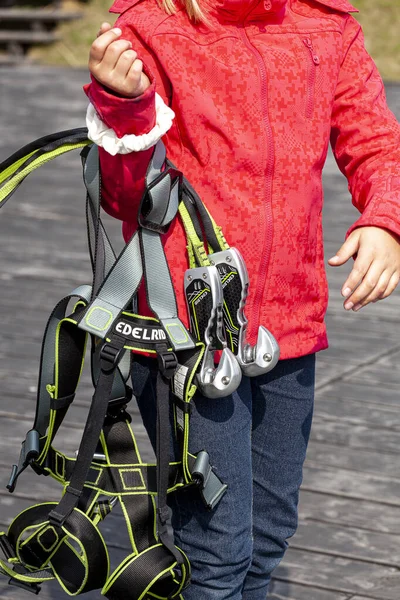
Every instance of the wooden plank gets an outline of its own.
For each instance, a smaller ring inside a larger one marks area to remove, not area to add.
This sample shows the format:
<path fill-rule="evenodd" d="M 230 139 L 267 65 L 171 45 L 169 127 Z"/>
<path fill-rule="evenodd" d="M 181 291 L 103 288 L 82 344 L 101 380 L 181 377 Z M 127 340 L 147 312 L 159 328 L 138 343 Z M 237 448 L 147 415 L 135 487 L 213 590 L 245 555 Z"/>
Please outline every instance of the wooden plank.
<path fill-rule="evenodd" d="M 365 367 L 357 373 L 352 376 L 352 382 L 356 387 L 360 382 L 364 385 L 384 386 L 387 390 L 391 390 L 394 396 L 399 396 L 399 385 L 400 379 L 398 369 L 390 364 L 380 363 L 376 365 L 373 365 L 369 368 Z M 398 357 L 397 353 L 394 358 Z"/>
<path fill-rule="evenodd" d="M 318 416 L 327 420 L 334 419 L 338 421 L 344 421 L 350 424 L 373 426 L 377 426 L 381 429 L 387 428 L 396 431 L 400 431 L 400 412 L 398 407 L 387 407 L 375 405 L 370 405 L 367 410 L 362 397 L 362 391 L 360 391 L 358 399 L 348 403 L 347 398 L 340 397 L 336 397 L 334 401 L 323 394 L 317 400 L 318 412 Z"/>
<path fill-rule="evenodd" d="M 322 523 L 314 521 L 306 521 L 300 520 L 297 532 L 291 543 L 291 547 L 309 552 L 315 552 L 326 553 L 332 556 L 345 557 L 355 560 L 360 560 L 376 564 L 398 567 L 400 559 L 400 535 L 369 531 L 352 526 L 342 526 L 331 523 Z M 366 520 L 365 526 L 369 525 Z"/>
<path fill-rule="evenodd" d="M 395 478 L 400 480 L 400 465 L 398 460 L 395 460 L 393 454 L 378 453 L 374 450 L 353 448 L 350 450 L 345 446 L 335 445 L 317 441 L 314 440 L 308 447 L 307 456 L 307 465 L 312 464 L 324 467 L 341 468 L 366 473 L 386 476 Z"/>
<path fill-rule="evenodd" d="M 344 594 L 353 595 L 360 594 L 375 600 L 397 600 L 400 596 L 400 573 L 397 568 L 389 566 L 375 565 L 365 562 L 324 554 L 299 550 L 289 547 L 284 559 L 275 572 L 275 579 L 286 582 L 307 585 Z"/>
<path fill-rule="evenodd" d="M 303 586 L 293 583 L 289 583 L 272 579 L 269 589 L 268 600 L 348 600 L 349 596 L 334 592 L 323 590 L 310 586 Z"/>
<path fill-rule="evenodd" d="M 347 526 L 390 534 L 400 535 L 400 506 L 392 506 L 362 499 L 356 499 L 333 496 L 328 493 L 309 491 L 302 489 L 300 493 L 299 508 L 299 516 L 302 521 L 316 521 L 330 523 L 340 526 Z"/>
<path fill-rule="evenodd" d="M 308 462 L 304 468 L 303 489 L 327 493 L 336 496 L 340 496 L 357 499 L 362 499 L 389 504 L 395 506 L 400 506 L 400 480 L 387 477 L 361 473 L 354 471 L 342 469 L 318 466 Z"/>
<path fill-rule="evenodd" d="M 0 8 L 0 23 L 14 21 L 18 22 L 25 21 L 40 21 L 53 23 L 53 22 L 74 20 L 80 18 L 83 13 L 81 12 L 69 12 L 62 10 L 52 10 L 52 11 L 40 9 L 36 9 L 32 10 L 28 9 L 10 9 Z"/>
<path fill-rule="evenodd" d="M 321 442 L 325 441 L 330 444 L 355 448 L 373 449 L 379 452 L 386 452 L 398 455 L 398 450 L 400 447 L 400 437 L 399 432 L 388 428 L 380 429 L 376 427 L 371 427 L 367 425 L 357 425 L 351 424 L 335 419 L 322 418 L 316 413 L 313 420 L 313 426 L 310 440 L 314 439 Z"/>
<path fill-rule="evenodd" d="M 400 407 L 400 395 L 396 393 L 393 389 L 386 389 L 385 385 L 375 386 L 366 383 L 364 380 L 355 382 L 353 380 L 358 377 L 356 372 L 348 381 L 337 381 L 316 392 L 316 407 L 318 410 L 320 399 L 325 399 L 334 404 L 337 400 L 346 402 L 351 405 L 354 402 L 360 402 L 368 407 L 366 413 L 367 415 L 370 406 L 394 407 L 397 411 Z"/>
<path fill-rule="evenodd" d="M 0 30 L 0 44 L 3 44 L 12 42 L 24 44 L 34 44 L 38 43 L 43 44 L 52 43 L 60 38 L 59 34 L 51 32 L 31 31 L 5 30 Z"/>

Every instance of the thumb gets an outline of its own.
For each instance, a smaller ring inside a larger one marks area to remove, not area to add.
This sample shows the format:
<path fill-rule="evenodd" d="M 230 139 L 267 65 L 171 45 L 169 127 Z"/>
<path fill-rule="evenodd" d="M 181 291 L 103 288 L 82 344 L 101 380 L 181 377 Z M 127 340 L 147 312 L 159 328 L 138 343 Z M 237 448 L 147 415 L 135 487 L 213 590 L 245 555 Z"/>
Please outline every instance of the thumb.
<path fill-rule="evenodd" d="M 353 256 L 357 254 L 359 247 L 359 232 L 354 231 L 348 238 L 345 242 L 337 252 L 335 256 L 329 259 L 328 262 L 331 266 L 338 266 L 342 265 Z"/>

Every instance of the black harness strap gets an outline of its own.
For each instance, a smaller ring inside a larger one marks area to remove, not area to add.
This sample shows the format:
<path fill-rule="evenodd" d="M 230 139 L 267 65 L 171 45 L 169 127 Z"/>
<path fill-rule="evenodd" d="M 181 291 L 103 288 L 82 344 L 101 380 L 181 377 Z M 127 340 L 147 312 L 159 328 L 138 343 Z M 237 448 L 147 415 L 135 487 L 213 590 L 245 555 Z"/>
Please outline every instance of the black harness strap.
<path fill-rule="evenodd" d="M 127 597 L 127 589 L 131 597 L 136 599 L 145 597 L 145 592 L 156 587 L 158 581 L 162 578 L 162 597 L 173 598 L 177 596 L 181 591 L 183 579 L 187 580 L 190 570 L 189 564 L 186 557 L 182 554 L 181 557 L 183 578 L 177 580 L 178 574 L 172 571 L 177 563 L 171 563 L 171 557 L 168 551 L 160 544 L 152 547 L 146 551 L 137 556 L 128 557 L 111 578 L 111 584 L 108 589 L 103 591 L 104 595 L 110 600 L 120 600 Z"/>
<path fill-rule="evenodd" d="M 114 376 L 114 372 L 121 357 L 124 345 L 124 340 L 113 335 L 110 343 L 104 343 L 101 355 L 100 374 L 90 408 L 77 458 L 70 483 L 56 509 L 53 509 L 49 515 L 49 520 L 51 524 L 58 527 L 62 526 L 78 503 L 98 442 L 103 425 L 112 388 Z"/>

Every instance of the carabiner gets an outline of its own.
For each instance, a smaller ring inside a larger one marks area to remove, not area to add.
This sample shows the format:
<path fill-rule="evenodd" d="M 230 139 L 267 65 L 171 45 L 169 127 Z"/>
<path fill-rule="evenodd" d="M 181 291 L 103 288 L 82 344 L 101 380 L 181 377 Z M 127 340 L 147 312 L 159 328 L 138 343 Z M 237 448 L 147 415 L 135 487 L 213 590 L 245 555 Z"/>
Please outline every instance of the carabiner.
<path fill-rule="evenodd" d="M 257 344 L 252 346 L 246 342 L 246 336 L 248 321 L 244 312 L 246 302 L 248 294 L 249 280 L 247 269 L 243 257 L 235 247 L 230 249 L 209 255 L 210 262 L 217 267 L 221 281 L 224 299 L 223 308 L 225 328 L 228 336 L 228 341 L 244 374 L 251 377 L 266 373 L 275 367 L 279 359 L 279 346 L 273 335 L 265 327 L 259 326 Z"/>
<path fill-rule="evenodd" d="M 184 280 L 185 295 L 190 317 L 190 325 L 191 331 L 196 338 L 205 343 L 205 351 L 201 368 L 197 378 L 199 388 L 205 397 L 217 398 L 226 396 L 234 392 L 239 385 L 242 377 L 241 369 L 235 357 L 227 346 L 226 338 L 223 321 L 223 304 L 224 300 L 221 282 L 217 269 L 214 265 L 186 270 Z M 223 350 L 219 365 L 214 365 L 214 355 L 216 350 Z"/>

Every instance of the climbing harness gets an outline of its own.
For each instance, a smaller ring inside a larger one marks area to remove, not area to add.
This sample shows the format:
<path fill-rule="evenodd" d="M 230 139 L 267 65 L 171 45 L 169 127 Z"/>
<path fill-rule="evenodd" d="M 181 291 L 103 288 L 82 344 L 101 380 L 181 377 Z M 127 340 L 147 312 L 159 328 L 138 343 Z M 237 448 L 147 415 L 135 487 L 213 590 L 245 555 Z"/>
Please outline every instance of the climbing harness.
<path fill-rule="evenodd" d="M 64 486 L 60 502 L 45 502 L 22 511 L 0 537 L 0 548 L 4 556 L 0 563 L 0 573 L 9 577 L 9 583 L 37 594 L 44 581 L 56 579 L 67 594 L 75 596 L 97 588 L 110 600 L 120 600 L 128 596 L 133 600 L 182 598 L 182 592 L 190 581 L 190 563 L 184 552 L 174 544 L 166 496 L 188 486 L 196 486 L 207 508 L 213 510 L 228 488 L 217 476 L 204 449 L 193 455 L 189 450 L 190 404 L 197 388 L 207 397 L 217 399 L 236 391 L 243 373 L 252 376 L 272 370 L 279 358 L 279 347 L 271 334 L 261 326 L 255 347 L 246 344 L 246 320 L 244 312 L 249 283 L 245 264 L 238 250 L 229 247 L 221 231 L 190 184 L 168 159 L 161 141 L 156 144 L 146 177 L 145 191 L 138 214 L 138 228 L 117 258 L 100 217 L 101 185 L 97 147 L 88 140 L 86 127 L 52 134 L 25 146 L 0 165 L 0 207 L 4 205 L 27 175 L 50 160 L 73 149 L 81 149 L 84 182 L 87 190 L 86 214 L 90 256 L 93 272 L 92 285 L 81 285 L 57 304 L 46 325 L 42 346 L 35 420 L 22 445 L 19 460 L 13 467 L 7 488 L 13 492 L 20 476 L 29 465 L 38 475 L 49 475 Z M 127 383 L 135 354 L 145 352 L 157 358 L 156 464 L 143 463 L 131 426 L 131 418 L 126 409 L 133 392 Z M 79 449 L 73 458 L 54 448 L 53 441 L 75 397 L 89 339 L 91 343 L 91 369 L 94 391 Z M 178 317 L 175 295 L 161 238 L 179 212 L 186 232 L 190 268 L 182 275 L 190 320 L 189 332 Z M 99 526 L 117 504 L 121 506 L 132 549 L 130 553 L 111 574 L 108 550 Z M 148 303 L 155 317 L 137 315 L 137 289 L 144 279 Z M 179 447 L 179 458 L 170 463 L 170 408 L 173 414 L 173 432 Z M 214 363 L 219 352 L 219 365 Z"/>

